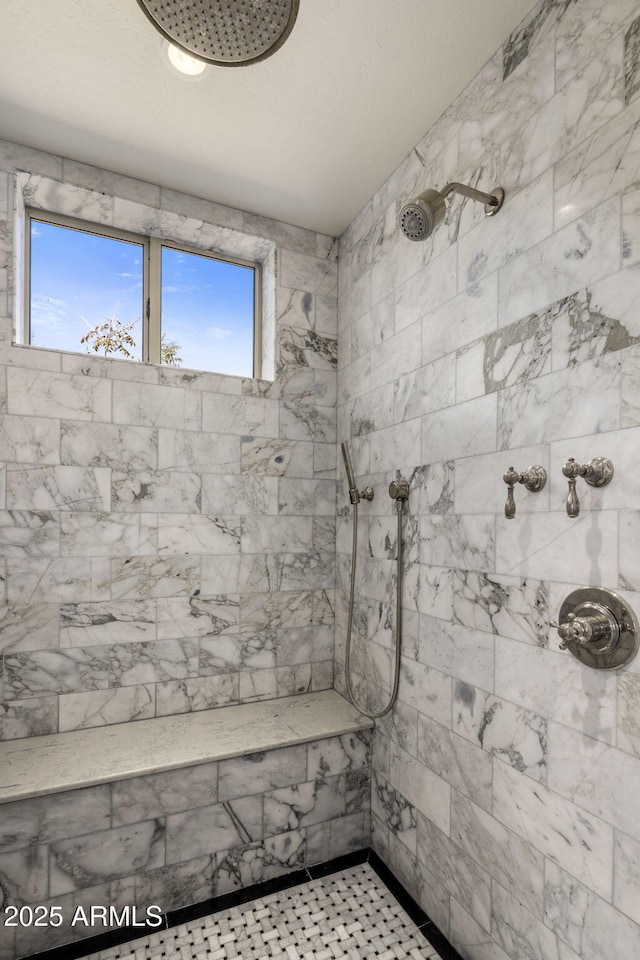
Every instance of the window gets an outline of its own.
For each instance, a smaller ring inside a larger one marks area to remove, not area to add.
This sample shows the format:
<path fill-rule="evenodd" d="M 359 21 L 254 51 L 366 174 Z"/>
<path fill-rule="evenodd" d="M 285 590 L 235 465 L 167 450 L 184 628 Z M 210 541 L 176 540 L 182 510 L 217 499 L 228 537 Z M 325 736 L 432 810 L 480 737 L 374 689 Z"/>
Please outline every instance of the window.
<path fill-rule="evenodd" d="M 24 342 L 38 346 L 192 368 L 245 377 L 260 376 L 258 309 L 260 281 L 258 264 L 222 258 L 172 241 L 140 236 L 78 220 L 28 210 L 28 289 Z"/>

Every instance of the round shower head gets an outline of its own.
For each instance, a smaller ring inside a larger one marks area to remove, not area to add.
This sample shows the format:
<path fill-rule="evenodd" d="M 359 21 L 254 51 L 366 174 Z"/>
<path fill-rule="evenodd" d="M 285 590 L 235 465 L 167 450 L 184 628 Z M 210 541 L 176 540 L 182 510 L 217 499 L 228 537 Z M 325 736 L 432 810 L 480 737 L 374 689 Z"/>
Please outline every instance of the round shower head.
<path fill-rule="evenodd" d="M 427 239 L 439 223 L 444 219 L 446 208 L 444 198 L 440 192 L 432 189 L 427 189 L 416 198 L 403 206 L 400 212 L 400 226 L 404 236 L 413 241 L 421 241 Z"/>
<path fill-rule="evenodd" d="M 207 0 L 138 0 L 139 6 L 160 33 L 170 42 L 191 55 L 209 63 L 227 66 L 239 66 L 257 62 L 270 56 L 284 43 L 293 28 L 298 12 L 299 0 L 220 0 L 214 3 Z"/>

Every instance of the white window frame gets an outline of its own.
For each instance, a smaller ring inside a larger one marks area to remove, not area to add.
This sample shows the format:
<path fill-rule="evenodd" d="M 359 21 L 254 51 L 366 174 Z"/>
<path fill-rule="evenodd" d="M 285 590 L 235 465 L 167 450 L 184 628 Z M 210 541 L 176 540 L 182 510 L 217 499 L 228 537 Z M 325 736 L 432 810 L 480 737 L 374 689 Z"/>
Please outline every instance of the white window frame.
<path fill-rule="evenodd" d="M 161 313 L 162 291 L 161 264 L 163 247 L 247 268 L 253 269 L 253 378 L 260 379 L 262 364 L 262 272 L 260 263 L 222 254 L 163 237 L 147 236 L 63 214 L 59 214 L 32 207 L 25 207 L 24 254 L 24 307 L 22 319 L 22 343 L 31 347 L 31 230 L 32 220 L 136 244 L 143 248 L 142 343 L 142 363 L 161 365 Z M 220 370 L 203 371 L 225 376 Z"/>

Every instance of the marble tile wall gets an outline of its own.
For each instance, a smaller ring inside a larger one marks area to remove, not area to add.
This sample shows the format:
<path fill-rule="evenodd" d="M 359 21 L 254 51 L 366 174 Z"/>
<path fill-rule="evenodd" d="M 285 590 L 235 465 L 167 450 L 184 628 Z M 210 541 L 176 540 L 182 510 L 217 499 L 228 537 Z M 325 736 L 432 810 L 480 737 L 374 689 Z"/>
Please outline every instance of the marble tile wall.
<path fill-rule="evenodd" d="M 337 365 L 337 244 L 330 238 L 5 142 L 0 153 L 0 740 L 176 713 L 333 687 L 335 542 L 335 429 Z M 274 379 L 253 380 L 14 345 L 14 319 L 19 309 L 20 209 L 23 204 L 255 258 L 265 263 L 266 355 L 275 371 Z"/>
<path fill-rule="evenodd" d="M 370 827 L 370 731 L 364 731 L 266 752 L 0 805 L 0 892 L 3 906 L 33 904 L 59 907 L 65 924 L 38 928 L 27 924 L 15 927 L 0 926 L 0 958 L 10 960 L 104 931 L 103 925 L 87 926 L 80 915 L 76 925 L 69 925 L 79 906 L 136 907 L 138 921 L 145 919 L 147 906 L 158 905 L 163 912 L 195 903 L 369 846 Z"/>
<path fill-rule="evenodd" d="M 386 700 L 392 668 L 396 539 L 394 510 L 385 490 L 391 478 L 403 475 L 411 484 L 405 526 L 404 640 L 399 700 L 392 713 L 377 723 L 373 748 L 373 845 L 467 960 L 599 960 L 612 955 L 627 960 L 640 956 L 640 832 L 636 810 L 640 786 L 640 657 L 618 673 L 592 671 L 558 649 L 558 635 L 549 625 L 569 591 L 589 583 L 620 591 L 640 615 L 639 513 L 640 371 L 640 23 L 636 0 L 543 0 L 391 176 L 341 238 L 339 277 L 338 441 L 349 440 L 359 485 L 372 484 L 377 498 L 362 505 L 353 681 L 361 701 L 378 709 Z M 425 243 L 410 243 L 396 228 L 399 206 L 428 186 L 439 188 L 452 179 L 506 191 L 506 203 L 496 219 L 484 220 L 482 206 L 455 196 L 447 202 L 447 219 Z M 351 514 L 343 482 L 338 507 L 336 637 L 337 687 L 341 689 L 351 541 Z M 583 463 L 595 456 L 609 456 L 616 468 L 612 484 L 597 491 L 580 480 L 581 513 L 568 518 L 562 464 L 571 456 Z M 544 465 L 550 480 L 539 495 L 516 489 L 517 516 L 505 519 L 505 469 Z"/>

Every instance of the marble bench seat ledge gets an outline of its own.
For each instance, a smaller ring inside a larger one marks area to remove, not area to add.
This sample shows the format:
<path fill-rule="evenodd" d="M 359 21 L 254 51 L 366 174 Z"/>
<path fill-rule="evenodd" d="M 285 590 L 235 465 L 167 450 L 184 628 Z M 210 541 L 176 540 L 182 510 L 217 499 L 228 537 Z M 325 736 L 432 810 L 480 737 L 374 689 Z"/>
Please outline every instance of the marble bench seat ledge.
<path fill-rule="evenodd" d="M 373 723 L 333 689 L 320 692 L 151 719 L 0 743 L 0 803 L 47 795 L 89 786 L 276 749 L 372 728 Z"/>
<path fill-rule="evenodd" d="M 333 690 L 311 694 L 16 741 L 0 745 L 0 960 L 15 960 L 105 932 L 104 926 L 72 923 L 78 907 L 136 908 L 142 918 L 150 904 L 166 913 L 365 848 L 370 846 L 371 722 Z M 5 926 L 2 909 L 26 906 L 55 906 L 65 920 L 59 927 Z"/>

